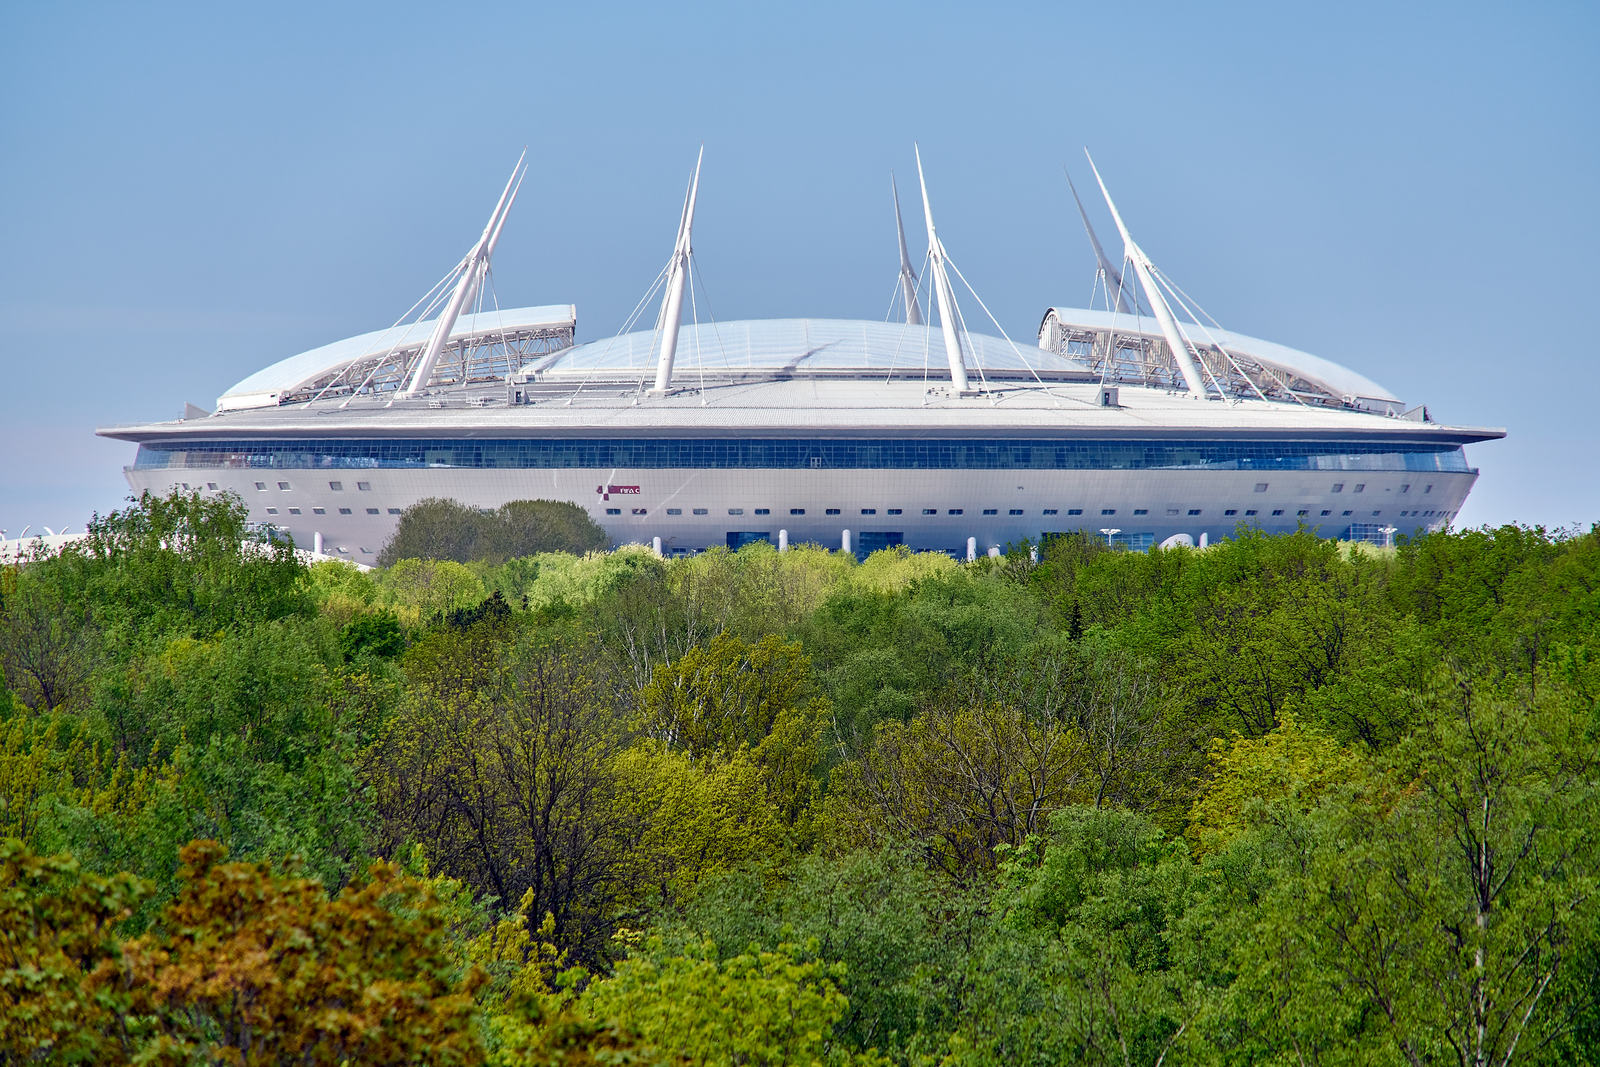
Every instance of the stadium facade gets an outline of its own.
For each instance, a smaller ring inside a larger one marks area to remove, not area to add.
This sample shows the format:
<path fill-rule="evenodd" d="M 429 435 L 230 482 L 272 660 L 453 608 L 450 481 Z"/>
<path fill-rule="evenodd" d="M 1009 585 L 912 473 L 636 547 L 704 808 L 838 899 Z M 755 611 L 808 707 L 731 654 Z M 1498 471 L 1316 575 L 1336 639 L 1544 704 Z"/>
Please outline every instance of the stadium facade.
<path fill-rule="evenodd" d="M 689 186 L 672 255 L 656 281 L 662 297 L 655 327 L 576 345 L 576 308 L 564 305 L 466 312 L 483 295 L 491 255 L 522 178 L 520 163 L 478 242 L 423 302 L 414 322 L 323 346 L 259 370 L 223 394 L 213 414 L 193 409 L 181 420 L 99 430 L 139 446 L 127 476 L 133 491 L 236 493 L 255 522 L 290 533 L 299 546 L 371 563 L 408 505 L 443 496 L 488 509 L 518 498 L 566 499 L 584 508 L 617 543 L 656 543 L 669 554 L 760 540 L 818 543 L 862 553 L 897 544 L 963 555 L 1079 529 L 1130 547 L 1228 537 L 1243 523 L 1274 533 L 1309 525 L 1323 536 L 1372 540 L 1446 526 L 1457 514 L 1476 478 L 1463 446 L 1504 436 L 1501 430 L 1443 425 L 1362 375 L 1324 359 L 1216 327 L 1150 261 L 1104 196 L 1125 248 L 1120 268 L 1106 256 L 1084 212 L 1106 308 L 1048 308 L 1034 345 L 968 330 L 923 184 L 928 256 L 914 271 L 901 228 L 900 311 L 893 321 L 802 319 L 683 323 L 699 172 Z M 923 322 L 924 299 L 939 321 Z"/>

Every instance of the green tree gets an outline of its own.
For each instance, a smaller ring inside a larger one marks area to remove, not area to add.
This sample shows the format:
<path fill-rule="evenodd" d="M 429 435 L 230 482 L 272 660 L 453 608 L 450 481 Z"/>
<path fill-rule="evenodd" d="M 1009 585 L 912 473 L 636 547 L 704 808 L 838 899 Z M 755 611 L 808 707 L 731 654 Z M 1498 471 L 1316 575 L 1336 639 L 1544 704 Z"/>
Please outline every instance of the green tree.
<path fill-rule="evenodd" d="M 660 939 L 652 939 L 618 965 L 612 977 L 591 984 L 579 1002 L 585 1014 L 611 1022 L 667 1062 L 738 1067 L 762 1065 L 880 1063 L 881 1058 L 869 1053 L 852 1055 L 835 1047 L 834 1028 L 849 1008 L 835 981 L 843 969 L 814 960 L 798 962 L 793 945 L 767 951 L 753 949 L 724 959 L 710 942 L 671 954 Z"/>
<path fill-rule="evenodd" d="M 508 559 L 556 551 L 580 554 L 605 548 L 609 541 L 603 530 L 575 503 L 544 500 L 514 500 L 489 513 L 448 499 L 430 498 L 408 507 L 401 515 L 394 533 L 378 555 L 379 566 L 389 567 L 405 559 L 501 563 Z"/>

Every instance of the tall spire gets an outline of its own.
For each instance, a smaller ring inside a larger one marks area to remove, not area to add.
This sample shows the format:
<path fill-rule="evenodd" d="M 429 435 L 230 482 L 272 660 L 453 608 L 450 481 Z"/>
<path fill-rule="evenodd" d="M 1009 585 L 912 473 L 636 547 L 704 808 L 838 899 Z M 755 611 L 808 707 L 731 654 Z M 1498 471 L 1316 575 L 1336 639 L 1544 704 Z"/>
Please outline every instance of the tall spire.
<path fill-rule="evenodd" d="M 1159 325 L 1191 395 L 1204 398 L 1206 391 L 1197 363 L 1166 300 L 1156 284 L 1148 258 L 1140 247 L 1134 242 L 1125 226 L 1093 161 L 1086 150 L 1086 155 L 1114 221 L 1124 241 L 1125 255 L 1132 265 L 1151 310 Z"/>
<path fill-rule="evenodd" d="M 1069 173 L 1064 173 L 1067 180 L 1081 219 L 1106 282 L 1108 293 L 1113 295 L 1117 310 L 1124 313 L 1133 314 L 1137 312 L 1137 303 L 1126 289 L 1119 271 L 1110 261 L 1099 241 L 1073 183 Z"/>
<path fill-rule="evenodd" d="M 459 265 L 459 279 L 450 300 L 436 321 L 434 329 L 401 396 L 416 397 L 424 391 L 439 357 L 462 310 L 476 294 L 483 275 L 487 272 L 491 256 L 507 215 L 519 189 L 525 170 L 526 149 L 524 149 L 481 236 Z"/>
<path fill-rule="evenodd" d="M 692 249 L 692 230 L 703 151 L 702 144 L 680 219 L 680 226 L 669 266 L 660 321 L 661 344 L 655 383 L 651 393 L 664 396 L 670 389 L 677 340 L 680 327 L 683 298 L 688 279 Z"/>
<path fill-rule="evenodd" d="M 917 278 L 909 257 L 896 183 L 891 171 L 891 185 L 896 219 L 900 258 L 900 271 L 899 275 L 907 325 L 921 325 L 923 321 L 916 296 Z"/>
<path fill-rule="evenodd" d="M 930 261 L 934 288 L 940 314 L 940 323 L 950 369 L 952 385 L 958 393 L 969 393 L 970 388 L 956 324 L 954 300 L 945 266 L 946 256 L 935 229 L 918 147 L 914 145 L 927 229 Z"/>

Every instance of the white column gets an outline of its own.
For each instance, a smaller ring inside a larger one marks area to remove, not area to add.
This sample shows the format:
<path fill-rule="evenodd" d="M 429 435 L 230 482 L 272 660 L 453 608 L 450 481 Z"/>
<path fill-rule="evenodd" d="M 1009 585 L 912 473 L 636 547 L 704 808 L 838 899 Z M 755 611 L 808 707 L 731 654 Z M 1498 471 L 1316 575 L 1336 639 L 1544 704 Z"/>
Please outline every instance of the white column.
<path fill-rule="evenodd" d="M 318 555 L 323 554 L 323 535 L 319 530 L 313 533 L 313 552 Z"/>
<path fill-rule="evenodd" d="M 969 537 L 967 541 L 966 558 L 968 562 L 975 561 L 977 554 L 977 542 L 975 537 Z"/>
<path fill-rule="evenodd" d="M 652 549 L 655 555 L 659 557 L 662 555 L 662 539 L 659 535 L 652 538 Z"/>
<path fill-rule="evenodd" d="M 778 533 L 778 552 L 786 552 L 788 547 L 788 533 L 786 529 L 780 529 Z"/>
<path fill-rule="evenodd" d="M 999 558 L 1000 554 L 1000 548 L 996 545 L 991 545 L 988 549 L 987 554 L 989 558 Z"/>
<path fill-rule="evenodd" d="M 842 531 L 841 546 L 841 550 L 846 553 L 852 552 L 852 538 L 850 529 L 845 529 Z"/>
<path fill-rule="evenodd" d="M 1202 531 L 1199 536 L 1198 544 L 1201 549 L 1208 547 L 1208 535 L 1206 532 Z"/>

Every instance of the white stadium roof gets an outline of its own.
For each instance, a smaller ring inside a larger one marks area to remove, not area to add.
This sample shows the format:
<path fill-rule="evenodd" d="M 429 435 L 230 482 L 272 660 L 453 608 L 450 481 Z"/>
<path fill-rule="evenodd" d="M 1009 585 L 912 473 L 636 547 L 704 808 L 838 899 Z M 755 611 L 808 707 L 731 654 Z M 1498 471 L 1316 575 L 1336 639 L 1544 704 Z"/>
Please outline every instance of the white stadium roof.
<path fill-rule="evenodd" d="M 401 360 L 414 355 L 426 343 L 433 326 L 432 320 L 408 323 L 336 341 L 281 360 L 241 380 L 218 398 L 219 411 L 276 405 L 307 386 L 356 365 L 388 356 Z M 496 341 L 503 334 L 566 330 L 569 337 L 576 324 L 576 309 L 572 304 L 513 308 L 460 316 L 449 335 L 449 344 Z"/>

